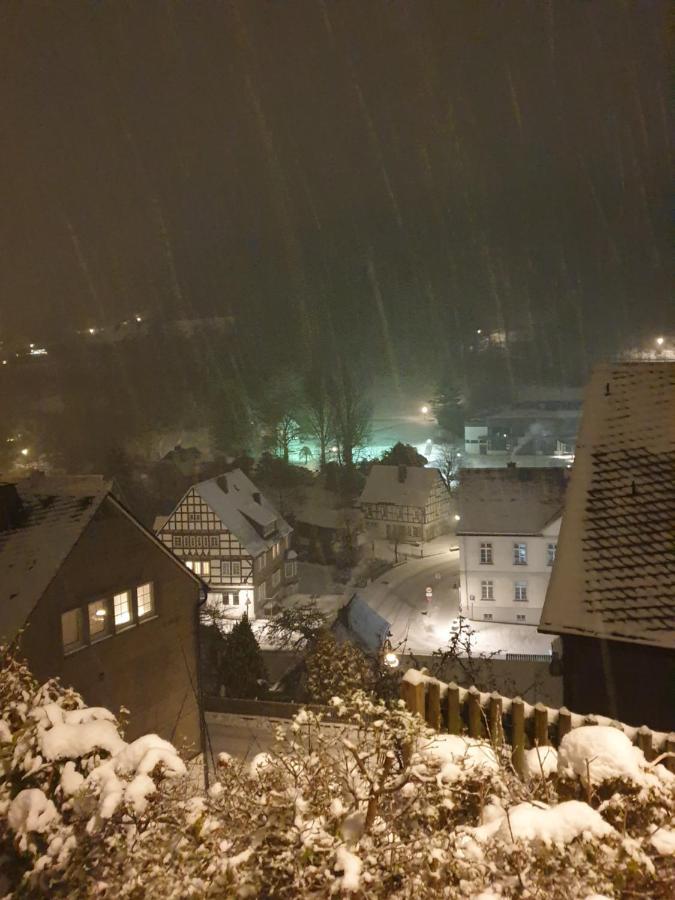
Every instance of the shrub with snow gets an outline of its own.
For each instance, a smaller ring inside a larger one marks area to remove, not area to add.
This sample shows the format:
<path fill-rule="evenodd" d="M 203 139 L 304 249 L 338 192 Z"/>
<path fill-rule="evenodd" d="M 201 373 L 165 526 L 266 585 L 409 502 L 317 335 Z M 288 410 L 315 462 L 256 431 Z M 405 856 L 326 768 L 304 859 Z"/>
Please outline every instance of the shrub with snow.
<path fill-rule="evenodd" d="M 545 748 L 529 763 L 533 777 L 521 782 L 510 765 L 510 748 L 458 736 L 435 734 L 399 703 L 388 706 L 361 693 L 331 701 L 336 718 L 330 722 L 303 710 L 289 727 L 278 731 L 276 747 L 245 764 L 221 753 L 216 766 L 217 779 L 205 796 L 184 777 L 185 767 L 169 743 L 151 735 L 127 744 L 109 711 L 85 708 L 80 698 L 53 682 L 39 688 L 25 668 L 5 656 L 0 674 L 0 755 L 0 853 L 1 893 L 18 896 L 142 898 L 159 897 L 389 898 L 671 896 L 675 869 L 673 775 L 649 767 L 639 751 L 628 753 L 624 744 L 597 727 L 560 747 L 560 775 Z M 587 759 L 602 761 L 610 780 L 587 779 Z"/>

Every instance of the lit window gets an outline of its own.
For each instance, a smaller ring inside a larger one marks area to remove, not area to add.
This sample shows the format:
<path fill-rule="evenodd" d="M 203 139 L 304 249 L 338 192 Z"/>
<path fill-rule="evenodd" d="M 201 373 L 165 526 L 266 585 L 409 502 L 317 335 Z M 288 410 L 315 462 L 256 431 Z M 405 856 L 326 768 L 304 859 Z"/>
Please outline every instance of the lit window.
<path fill-rule="evenodd" d="M 62 614 L 61 619 L 63 649 L 66 653 L 84 646 L 84 640 L 83 615 L 81 609 L 75 609 Z"/>
<path fill-rule="evenodd" d="M 527 543 L 514 543 L 513 547 L 514 557 L 514 565 L 527 565 Z"/>
<path fill-rule="evenodd" d="M 480 564 L 493 564 L 492 547 L 492 543 L 487 542 L 485 543 L 481 543 L 480 548 Z"/>
<path fill-rule="evenodd" d="M 241 563 L 238 561 L 233 561 L 231 564 L 231 570 L 232 576 L 237 578 L 241 577 Z"/>
<path fill-rule="evenodd" d="M 208 577 L 210 574 L 210 562 L 207 560 L 188 560 L 185 564 L 196 574 L 203 577 Z"/>
<path fill-rule="evenodd" d="M 151 583 L 141 585 L 137 589 L 137 610 L 139 619 L 145 618 L 154 614 L 155 609 L 153 588 Z"/>
<path fill-rule="evenodd" d="M 517 581 L 519 582 L 515 582 L 515 601 L 527 601 L 527 582 Z"/>
<path fill-rule="evenodd" d="M 549 543 L 547 546 L 547 562 L 548 566 L 553 566 L 555 559 L 556 555 L 556 551 L 557 545 L 554 543 Z"/>
<path fill-rule="evenodd" d="M 276 559 L 278 557 L 279 553 L 279 545 L 280 544 L 276 543 L 272 546 L 272 559 Z"/>
<path fill-rule="evenodd" d="M 132 620 L 131 601 L 131 596 L 129 591 L 125 591 L 113 596 L 114 617 L 115 627 L 118 628 L 133 624 Z"/>
<path fill-rule="evenodd" d="M 108 601 L 104 600 L 99 600 L 88 604 L 89 637 L 92 642 L 103 638 L 111 633 L 111 625 Z"/>
<path fill-rule="evenodd" d="M 494 600 L 493 585 L 493 580 L 482 580 L 481 583 L 481 600 Z"/>
<path fill-rule="evenodd" d="M 194 564 L 191 560 L 185 560 L 185 566 L 191 570 L 193 570 Z"/>

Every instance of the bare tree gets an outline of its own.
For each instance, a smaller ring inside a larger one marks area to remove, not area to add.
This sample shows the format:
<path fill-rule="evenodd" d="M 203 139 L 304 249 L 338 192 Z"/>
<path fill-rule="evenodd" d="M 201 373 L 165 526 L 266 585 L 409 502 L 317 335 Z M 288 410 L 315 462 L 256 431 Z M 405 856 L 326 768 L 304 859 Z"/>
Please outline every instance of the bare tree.
<path fill-rule="evenodd" d="M 438 457 L 439 464 L 438 466 L 441 476 L 445 483 L 446 487 L 450 488 L 451 484 L 456 478 L 461 462 L 461 451 L 458 450 L 456 445 L 448 443 L 444 443 L 439 446 Z"/>
<path fill-rule="evenodd" d="M 365 445 L 369 436 L 372 419 L 372 405 L 364 396 L 364 391 L 346 365 L 342 364 L 333 381 L 330 397 L 332 417 L 340 461 L 349 468 L 353 466 L 355 450 Z"/>
<path fill-rule="evenodd" d="M 319 446 L 319 461 L 322 469 L 326 465 L 328 448 L 333 434 L 333 428 L 329 390 L 327 379 L 323 372 L 312 371 L 306 379 L 304 389 L 304 429 L 307 435 L 315 439 Z"/>

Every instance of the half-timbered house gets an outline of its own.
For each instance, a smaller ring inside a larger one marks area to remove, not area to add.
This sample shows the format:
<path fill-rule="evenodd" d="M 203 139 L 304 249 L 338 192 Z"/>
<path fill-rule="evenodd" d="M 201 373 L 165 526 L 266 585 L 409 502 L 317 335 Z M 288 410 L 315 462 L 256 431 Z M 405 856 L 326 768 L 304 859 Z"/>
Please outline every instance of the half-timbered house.
<path fill-rule="evenodd" d="M 267 603 L 282 598 L 287 586 L 297 580 L 296 555 L 290 545 L 292 529 L 242 471 L 238 469 L 194 485 L 188 490 L 169 517 L 155 520 L 155 530 L 161 541 L 196 574 L 209 585 L 209 604 L 235 615 L 247 614 L 251 619 L 261 616 Z"/>
<path fill-rule="evenodd" d="M 429 540 L 448 530 L 450 512 L 448 491 L 437 469 L 401 465 L 397 466 L 373 465 L 360 498 L 360 504 L 367 527 L 372 535 L 393 540 L 412 541 Z"/>

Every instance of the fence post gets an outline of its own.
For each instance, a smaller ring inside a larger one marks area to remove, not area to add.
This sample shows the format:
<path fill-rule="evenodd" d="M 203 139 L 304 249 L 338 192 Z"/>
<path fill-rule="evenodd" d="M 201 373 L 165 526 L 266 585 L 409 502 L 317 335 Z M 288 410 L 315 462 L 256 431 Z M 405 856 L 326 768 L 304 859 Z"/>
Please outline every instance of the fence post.
<path fill-rule="evenodd" d="M 440 731 L 441 719 L 440 696 L 440 683 L 437 681 L 432 681 L 427 684 L 427 699 L 426 718 L 427 724 L 437 731 Z"/>
<path fill-rule="evenodd" d="M 468 714 L 469 736 L 475 738 L 480 738 L 482 731 L 482 712 L 480 702 L 480 695 L 478 690 L 475 686 L 471 686 L 468 691 L 467 704 L 468 702 Z"/>
<path fill-rule="evenodd" d="M 547 746 L 549 742 L 548 739 L 548 713 L 546 707 L 540 702 L 535 705 L 534 717 L 535 733 L 535 739 L 538 746 Z"/>
<path fill-rule="evenodd" d="M 675 754 L 675 732 L 671 732 L 666 739 L 665 751 L 670 753 Z M 671 772 L 675 774 L 675 755 L 668 758 L 665 762 L 667 767 Z"/>
<path fill-rule="evenodd" d="M 572 730 L 572 717 L 570 711 L 564 706 L 559 709 L 559 713 L 557 727 L 557 737 L 558 745 L 559 747 L 564 736 Z"/>
<path fill-rule="evenodd" d="M 638 729 L 637 738 L 637 745 L 643 752 L 648 762 L 653 758 L 652 745 L 652 733 L 647 726 L 643 725 Z"/>
<path fill-rule="evenodd" d="M 447 687 L 447 702 L 448 718 L 447 725 L 449 734 L 461 735 L 462 726 L 460 708 L 460 688 L 452 681 Z"/>
<path fill-rule="evenodd" d="M 497 692 L 493 692 L 490 697 L 489 706 L 489 726 L 490 738 L 493 746 L 500 747 L 503 742 L 502 709 L 502 698 Z"/>
<path fill-rule="evenodd" d="M 403 679 L 400 688 L 401 698 L 403 699 L 408 710 L 413 714 L 417 713 L 424 718 L 425 712 L 424 683 L 413 684 Z"/>
<path fill-rule="evenodd" d="M 525 716 L 524 701 L 520 698 L 516 698 L 512 701 L 511 708 L 511 713 L 512 733 L 511 737 L 512 751 L 512 762 L 517 773 L 524 778 L 525 770 L 524 750 L 525 746 Z"/>

